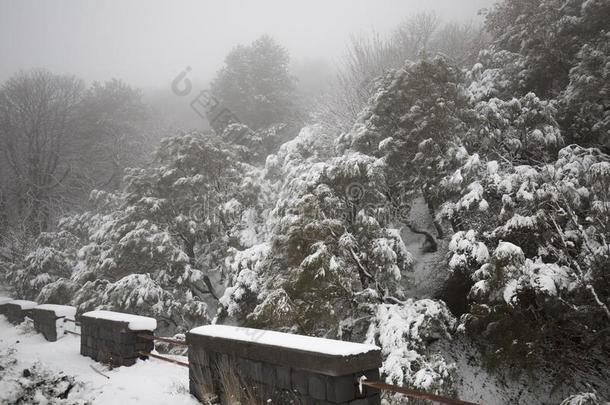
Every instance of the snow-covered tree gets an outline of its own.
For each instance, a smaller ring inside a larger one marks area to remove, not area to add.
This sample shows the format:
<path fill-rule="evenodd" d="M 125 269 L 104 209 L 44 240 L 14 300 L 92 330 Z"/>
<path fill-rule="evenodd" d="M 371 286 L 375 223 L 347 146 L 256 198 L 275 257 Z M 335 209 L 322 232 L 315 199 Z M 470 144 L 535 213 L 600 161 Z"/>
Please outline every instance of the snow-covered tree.
<path fill-rule="evenodd" d="M 518 99 L 513 99 L 505 101 L 495 98 L 477 103 L 475 109 L 478 115 L 478 123 L 472 126 L 467 136 L 463 137 L 462 141 L 467 149 L 490 158 L 506 160 L 514 164 L 529 164 L 554 160 L 558 151 L 563 145 L 563 138 L 555 118 L 556 111 L 551 103 L 540 100 L 534 93 L 529 93 Z"/>
<path fill-rule="evenodd" d="M 252 178 L 245 175 L 231 147 L 214 137 L 197 134 L 184 134 L 163 140 L 159 149 L 156 163 L 146 169 L 127 169 L 124 190 L 115 194 L 98 191 L 91 193 L 95 210 L 66 218 L 59 224 L 64 233 L 74 237 L 72 251 L 78 248 L 78 255 L 70 256 L 73 260 L 62 267 L 63 272 L 51 279 L 40 295 L 41 301 L 53 301 L 66 290 L 74 294 L 73 301 L 82 311 L 96 308 L 105 308 L 150 315 L 166 321 L 174 329 L 182 329 L 190 325 L 203 323 L 214 310 L 216 299 L 221 296 L 224 273 L 224 256 L 229 246 L 242 247 L 244 227 L 242 217 L 246 207 L 252 204 L 252 189 L 237 190 Z M 64 257 L 69 250 L 64 249 L 51 256 L 49 249 L 34 252 L 26 270 L 31 284 L 34 273 L 42 273 L 38 278 L 48 273 L 43 266 L 54 257 Z M 46 262 L 39 258 L 46 251 Z"/>
<path fill-rule="evenodd" d="M 224 66 L 218 73 L 211 86 L 211 92 L 218 102 L 231 110 L 243 123 L 256 130 L 275 124 L 284 122 L 295 113 L 295 86 L 294 79 L 289 72 L 289 64 L 290 58 L 288 52 L 273 39 L 269 36 L 263 36 L 246 46 L 241 45 L 235 48 L 227 55 Z"/>
<path fill-rule="evenodd" d="M 76 247 L 78 243 L 78 239 L 68 231 L 63 230 L 53 233 L 41 233 L 36 240 L 35 247 L 25 258 L 23 264 L 14 264 L 8 269 L 8 273 L 3 277 L 14 286 L 16 294 L 24 299 L 36 299 L 45 286 L 61 279 L 69 278 L 76 260 Z M 55 298 L 62 302 L 53 302 L 61 304 L 66 303 L 69 297 Z"/>
<path fill-rule="evenodd" d="M 371 323 L 367 333 L 367 342 L 380 345 L 384 362 L 381 370 L 388 383 L 451 396 L 455 395 L 455 386 L 458 372 L 455 365 L 447 362 L 439 352 L 434 350 L 434 343 L 440 340 L 450 340 L 457 322 L 442 301 L 434 301 L 429 299 L 417 300 L 409 299 L 405 302 L 393 304 L 382 304 L 377 306 L 374 319 Z M 397 394 L 391 402 L 397 404 L 408 403 L 408 399 Z"/>
<path fill-rule="evenodd" d="M 577 64 L 570 70 L 569 77 L 570 81 L 566 89 L 559 99 L 562 124 L 565 128 L 566 136 L 569 142 L 574 142 L 584 146 L 598 147 L 608 153 L 610 152 L 610 31 L 600 37 L 596 41 L 584 44 L 577 55 Z"/>
<path fill-rule="evenodd" d="M 149 122 L 150 112 L 142 100 L 142 92 L 117 79 L 113 79 L 104 83 L 94 82 L 84 94 L 78 109 L 78 138 L 72 147 L 78 148 L 80 155 L 73 164 L 81 169 L 78 175 L 83 188 L 97 188 L 115 190 L 120 186 L 123 176 L 123 171 L 126 167 L 143 164 L 154 150 L 152 143 L 147 137 L 146 127 Z"/>
<path fill-rule="evenodd" d="M 556 350 L 584 329 L 594 334 L 610 321 L 607 302 L 609 293 L 607 268 L 608 258 L 608 219 L 606 210 L 608 157 L 597 150 L 570 146 L 561 150 L 556 162 L 531 166 L 498 165 L 497 161 L 490 161 L 473 174 L 477 180 L 464 189 L 460 198 L 444 205 L 443 212 L 451 218 L 459 218 L 453 224 L 469 232 L 456 234 L 451 245 L 453 253 L 448 266 L 470 276 L 472 287 L 468 296 L 474 303 L 465 319 L 470 328 L 502 348 L 494 355 L 522 358 Z M 493 252 L 487 262 L 485 251 Z M 482 211 L 487 220 L 480 220 Z M 472 227 L 478 230 L 478 236 L 473 232 Z M 531 333 L 535 324 L 537 333 Z M 505 332 L 510 324 L 510 333 Z"/>
<path fill-rule="evenodd" d="M 491 48 L 482 50 L 479 54 L 477 60 L 473 67 L 467 72 L 466 76 L 470 83 L 468 89 L 471 93 L 471 97 L 475 102 L 488 100 L 491 98 L 498 98 L 502 100 L 510 99 L 525 92 L 526 84 L 524 81 L 522 72 L 524 68 L 525 60 L 521 55 L 504 50 L 498 50 Z"/>
<path fill-rule="evenodd" d="M 394 204 L 409 204 L 413 198 L 422 195 L 432 215 L 441 203 L 438 186 L 440 181 L 464 153 L 460 143 L 460 136 L 466 133 L 470 121 L 474 119 L 475 115 L 464 87 L 461 71 L 440 56 L 430 60 L 425 59 L 415 63 L 409 63 L 403 68 L 390 73 L 383 79 L 383 84 L 350 132 L 341 137 L 340 142 L 343 147 L 383 159 L 388 188 L 387 195 Z M 437 226 L 438 237 L 444 236 L 441 228 Z"/>
<path fill-rule="evenodd" d="M 370 304 L 404 299 L 403 282 L 404 272 L 408 270 L 412 260 L 398 232 L 392 228 L 392 213 L 384 195 L 384 173 L 377 158 L 353 152 L 323 162 L 319 159 L 328 154 L 323 138 L 313 141 L 311 129 L 305 129 L 298 138 L 282 147 L 278 155 L 270 157 L 267 164 L 269 176 L 277 178 L 282 184 L 281 191 L 273 212 L 273 231 L 266 245 L 238 254 L 234 263 L 240 270 L 235 285 L 224 298 L 230 311 L 239 306 L 239 313 L 230 314 L 251 324 L 298 330 L 308 333 L 350 337 L 357 325 L 362 336 L 365 325 L 350 324 Z M 270 316 L 270 311 L 281 311 L 283 316 Z"/>
<path fill-rule="evenodd" d="M 530 1 L 514 0 L 507 0 L 497 3 L 486 16 L 486 26 L 493 38 L 493 43 L 497 50 L 504 50 L 520 54 L 524 59 L 523 70 L 514 78 L 524 83 L 526 92 L 531 91 L 544 98 L 557 96 L 568 83 L 568 75 L 583 44 L 592 40 L 608 31 L 609 25 L 608 19 L 604 17 L 610 13 L 610 7 L 605 0 L 534 0 Z M 515 98 L 524 94 L 512 94 Z"/>
<path fill-rule="evenodd" d="M 287 51 L 269 36 L 264 35 L 247 46 L 241 45 L 234 48 L 227 56 L 223 67 L 212 82 L 210 92 L 213 98 L 207 116 L 211 127 L 228 141 L 245 147 L 247 152 L 243 156 L 250 161 L 259 163 L 264 162 L 267 155 L 276 151 L 278 146 L 295 136 L 302 121 L 300 114 L 300 102 L 297 97 L 295 78 L 290 74 L 289 67 L 290 57 Z M 224 115 L 233 117 L 225 123 Z"/>
<path fill-rule="evenodd" d="M 71 166 L 75 154 L 65 146 L 75 140 L 75 127 L 77 107 L 83 92 L 83 82 L 74 76 L 57 75 L 45 70 L 39 69 L 30 71 L 20 71 L 0 86 L 0 149 L 3 155 L 0 167 L 6 179 L 0 185 L 0 192 L 4 195 L 3 214 L 8 223 L 14 227 L 21 226 L 26 237 L 35 239 L 38 233 L 50 231 L 58 212 L 71 204 L 74 190 L 72 182 L 75 176 Z"/>

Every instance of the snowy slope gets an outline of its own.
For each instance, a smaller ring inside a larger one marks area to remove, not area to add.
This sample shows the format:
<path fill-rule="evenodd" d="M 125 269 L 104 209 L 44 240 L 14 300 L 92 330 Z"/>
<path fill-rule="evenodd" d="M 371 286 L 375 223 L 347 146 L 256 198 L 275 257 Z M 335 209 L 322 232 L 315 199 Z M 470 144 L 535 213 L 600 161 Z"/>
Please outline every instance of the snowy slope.
<path fill-rule="evenodd" d="M 107 370 L 101 365 L 79 354 L 80 341 L 78 336 L 68 335 L 55 342 L 47 342 L 41 335 L 31 332 L 24 332 L 25 328 L 12 326 L 0 315 L 0 363 L 7 367 L 0 371 L 0 404 L 14 403 L 19 381 L 24 384 L 23 369 L 44 368 L 54 375 L 65 374 L 83 383 L 72 390 L 65 401 L 52 403 L 63 404 L 88 403 L 104 405 L 150 404 L 195 405 L 199 403 L 188 393 L 188 369 L 183 367 L 153 359 L 146 361 L 139 360 L 133 367 L 122 367 L 112 370 Z M 103 371 L 110 379 L 105 378 L 94 371 L 91 366 Z M 46 403 L 42 398 L 37 402 L 27 402 L 41 405 Z M 16 359 L 16 363 L 11 363 L 10 358 Z"/>

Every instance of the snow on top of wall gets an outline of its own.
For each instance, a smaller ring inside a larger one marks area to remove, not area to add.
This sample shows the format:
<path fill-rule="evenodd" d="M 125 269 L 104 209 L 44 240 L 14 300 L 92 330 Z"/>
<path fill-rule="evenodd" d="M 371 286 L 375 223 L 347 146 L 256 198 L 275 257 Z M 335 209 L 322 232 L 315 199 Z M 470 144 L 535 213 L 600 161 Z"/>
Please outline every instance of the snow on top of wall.
<path fill-rule="evenodd" d="M 43 304 L 35 307 L 37 309 L 53 311 L 57 317 L 65 317 L 73 319 L 76 313 L 76 308 L 72 306 L 61 305 L 49 304 Z"/>
<path fill-rule="evenodd" d="M 304 351 L 320 353 L 338 356 L 345 356 L 356 355 L 366 353 L 373 351 L 380 350 L 378 346 L 373 345 L 356 343 L 330 339 L 263 330 L 225 325 L 208 325 L 191 329 L 191 333 L 204 336 L 237 340 L 246 342 L 294 349 Z"/>
<path fill-rule="evenodd" d="M 5 297 L 0 297 L 0 305 L 6 304 L 7 303 L 13 300 L 11 299 L 13 298 Z"/>
<path fill-rule="evenodd" d="M 125 322 L 129 324 L 128 327 L 131 330 L 137 330 L 135 331 L 144 330 L 153 331 L 157 328 L 157 323 L 156 319 L 152 318 L 129 314 L 109 311 L 101 310 L 91 311 L 83 314 L 82 316 L 90 318 L 110 320 L 110 321 Z"/>
<path fill-rule="evenodd" d="M 22 310 L 32 309 L 38 305 L 36 302 L 24 300 L 13 300 L 8 303 L 13 304 L 20 306 Z"/>

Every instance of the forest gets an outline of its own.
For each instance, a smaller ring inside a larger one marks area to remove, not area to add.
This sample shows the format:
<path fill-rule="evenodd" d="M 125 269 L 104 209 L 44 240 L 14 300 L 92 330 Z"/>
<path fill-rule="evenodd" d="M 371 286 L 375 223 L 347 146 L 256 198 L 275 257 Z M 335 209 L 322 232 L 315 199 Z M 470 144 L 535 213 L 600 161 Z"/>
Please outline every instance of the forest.
<path fill-rule="evenodd" d="M 42 303 L 75 305 L 80 313 L 100 308 L 155 317 L 165 336 L 180 336 L 193 327 L 212 323 L 235 325 L 375 344 L 383 350 L 382 378 L 391 384 L 489 403 L 585 405 L 605 404 L 610 398 L 610 39 L 610 2 L 606 0 L 504 0 L 481 12 L 481 24 L 447 21 L 430 12 L 409 16 L 387 36 L 370 33 L 353 36 L 329 85 L 321 91 L 304 91 L 295 73 L 288 50 L 272 36 L 264 35 L 249 43 L 235 44 L 207 88 L 186 91 L 192 107 L 207 122 L 204 129 L 193 130 L 173 122 L 136 87 L 116 78 L 90 84 L 77 77 L 44 69 L 21 70 L 0 85 L 0 282 L 12 295 Z M 169 84 L 178 99 L 191 85 L 184 73 Z M 407 399 L 388 393 L 385 404 L 404 404 Z"/>

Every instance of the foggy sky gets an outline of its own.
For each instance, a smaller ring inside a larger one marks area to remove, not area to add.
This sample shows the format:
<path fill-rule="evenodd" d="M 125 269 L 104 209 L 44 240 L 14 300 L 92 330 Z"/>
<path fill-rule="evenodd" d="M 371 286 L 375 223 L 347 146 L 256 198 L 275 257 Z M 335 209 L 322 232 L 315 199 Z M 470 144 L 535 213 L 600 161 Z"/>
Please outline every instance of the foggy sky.
<path fill-rule="evenodd" d="M 250 42 L 263 34 L 270 34 L 290 51 L 292 58 L 298 62 L 323 59 L 332 65 L 342 52 L 351 33 L 370 30 L 386 33 L 402 20 L 420 11 L 434 10 L 445 20 L 477 20 L 477 10 L 492 5 L 493 0 L 280 0 L 179 0 L 0 0 L 0 82 L 21 69 L 44 67 L 56 73 L 71 73 L 88 80 L 105 80 L 116 77 L 141 87 L 164 87 L 187 66 L 191 66 L 195 75 L 202 80 L 207 80 L 220 67 L 225 56 L 236 44 Z"/>

